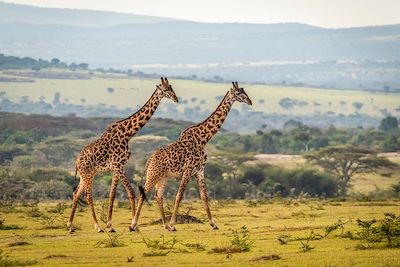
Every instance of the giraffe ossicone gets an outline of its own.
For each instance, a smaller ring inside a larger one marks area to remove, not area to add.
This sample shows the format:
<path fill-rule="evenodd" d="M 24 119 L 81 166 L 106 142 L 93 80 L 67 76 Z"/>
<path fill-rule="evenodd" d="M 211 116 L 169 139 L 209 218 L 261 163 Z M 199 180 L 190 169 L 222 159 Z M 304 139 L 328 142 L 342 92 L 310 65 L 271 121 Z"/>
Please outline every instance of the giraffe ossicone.
<path fill-rule="evenodd" d="M 109 125 L 101 137 L 83 148 L 76 159 L 76 173 L 79 173 L 80 179 L 79 183 L 73 194 L 73 202 L 70 217 L 67 225 L 71 231 L 75 231 L 72 223 L 80 195 L 85 191 L 87 200 L 91 210 L 95 228 L 99 232 L 103 231 L 99 225 L 95 213 L 92 194 L 93 180 L 96 174 L 111 171 L 113 175 L 109 198 L 109 203 L 107 221 L 107 227 L 110 231 L 114 231 L 112 224 L 112 219 L 113 203 L 115 199 L 116 190 L 118 182 L 121 181 L 127 191 L 130 202 L 132 213 L 132 224 L 135 211 L 135 198 L 133 190 L 124 172 L 124 166 L 131 154 L 128 144 L 130 139 L 145 125 L 154 113 L 161 102 L 162 98 L 168 98 L 177 103 L 178 99 L 167 78 L 162 77 L 161 82 L 156 88 L 151 97 L 141 109 L 129 117 Z"/>
<path fill-rule="evenodd" d="M 215 111 L 203 122 L 188 128 L 182 132 L 178 139 L 173 143 L 159 149 L 152 154 L 147 161 L 145 169 L 146 173 L 146 181 L 144 187 L 144 192 L 147 193 L 154 187 L 156 187 L 156 194 L 155 198 L 159 207 L 164 228 L 174 232 L 179 205 L 182 199 L 184 191 L 190 178 L 195 175 L 199 190 L 200 196 L 207 214 L 210 224 L 213 229 L 218 229 L 212 217 L 208 203 L 204 173 L 204 169 L 207 158 L 204 148 L 208 141 L 217 133 L 231 109 L 232 104 L 236 101 L 251 105 L 253 104 L 243 88 L 240 88 L 237 82 L 232 82 L 233 86 L 227 93 Z M 171 177 L 182 177 L 176 197 L 173 211 L 169 224 L 166 223 L 163 202 L 163 197 L 164 189 L 167 179 Z M 135 230 L 137 227 L 138 220 L 143 202 L 143 193 L 139 196 L 137 208 L 131 230 Z"/>

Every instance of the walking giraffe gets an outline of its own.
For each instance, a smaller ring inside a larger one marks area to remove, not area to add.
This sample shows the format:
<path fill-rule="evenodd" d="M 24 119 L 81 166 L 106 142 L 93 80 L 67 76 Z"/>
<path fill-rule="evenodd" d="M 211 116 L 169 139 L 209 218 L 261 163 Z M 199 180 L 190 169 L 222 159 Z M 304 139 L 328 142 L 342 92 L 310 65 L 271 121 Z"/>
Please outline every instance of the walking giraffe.
<path fill-rule="evenodd" d="M 156 195 L 155 197 L 159 207 L 164 228 L 175 232 L 175 224 L 178 211 L 178 207 L 181 201 L 186 187 L 189 180 L 192 176 L 196 176 L 198 186 L 201 199 L 208 216 L 209 222 L 213 229 L 219 229 L 212 218 L 208 203 L 208 199 L 204 175 L 204 169 L 207 158 L 204 149 L 208 141 L 217 133 L 228 114 L 233 103 L 237 101 L 252 105 L 251 100 L 242 88 L 239 88 L 237 81 L 230 90 L 226 94 L 222 101 L 216 109 L 206 120 L 183 131 L 177 141 L 158 150 L 150 156 L 146 164 L 146 181 L 144 187 L 144 192 L 147 193 L 156 185 Z M 165 222 L 165 215 L 163 205 L 163 194 L 166 181 L 169 177 L 182 177 L 176 197 L 173 212 L 168 226 Z M 136 230 L 137 224 L 145 194 L 140 194 L 138 203 L 131 229 Z"/>
<path fill-rule="evenodd" d="M 86 191 L 87 202 L 90 206 L 95 228 L 99 232 L 103 231 L 99 225 L 96 216 L 93 203 L 92 190 L 93 179 L 97 173 L 111 171 L 113 175 L 109 198 L 109 202 L 107 222 L 107 227 L 110 231 L 114 231 L 111 223 L 113 206 L 117 185 L 120 180 L 123 184 L 128 194 L 132 211 L 132 224 L 135 211 L 135 202 L 133 190 L 124 172 L 124 166 L 131 154 L 129 150 L 128 142 L 146 123 L 154 113 L 163 97 L 169 98 L 177 103 L 178 100 L 171 86 L 166 78 L 161 78 L 161 84 L 157 85 L 154 93 L 143 107 L 138 111 L 129 117 L 109 125 L 100 138 L 84 147 L 81 151 L 76 160 L 76 169 L 75 178 L 78 171 L 81 179 L 73 194 L 73 203 L 70 217 L 68 223 L 69 231 L 74 231 L 72 223 L 79 198 L 81 193 Z"/>

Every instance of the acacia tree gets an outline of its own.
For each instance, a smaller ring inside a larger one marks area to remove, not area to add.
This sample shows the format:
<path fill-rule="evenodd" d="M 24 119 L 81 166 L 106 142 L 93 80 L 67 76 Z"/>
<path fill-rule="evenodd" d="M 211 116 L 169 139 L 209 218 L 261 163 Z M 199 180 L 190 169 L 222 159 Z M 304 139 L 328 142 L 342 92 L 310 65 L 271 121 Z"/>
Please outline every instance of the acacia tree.
<path fill-rule="evenodd" d="M 294 128 L 291 132 L 292 135 L 294 140 L 300 142 L 304 147 L 305 154 L 309 152 L 310 148 L 309 149 L 310 144 L 316 136 L 320 135 L 321 131 L 317 128 L 313 127 L 310 127 L 306 125 L 301 125 L 300 127 Z"/>
<path fill-rule="evenodd" d="M 338 177 L 339 181 L 339 190 L 341 195 L 346 195 L 350 180 L 357 174 L 363 174 L 371 172 L 375 172 L 380 168 L 391 168 L 397 165 L 386 158 L 377 155 L 377 152 L 352 146 L 332 146 L 323 148 L 318 151 L 305 155 L 305 159 L 322 167 L 325 171 L 329 172 Z"/>

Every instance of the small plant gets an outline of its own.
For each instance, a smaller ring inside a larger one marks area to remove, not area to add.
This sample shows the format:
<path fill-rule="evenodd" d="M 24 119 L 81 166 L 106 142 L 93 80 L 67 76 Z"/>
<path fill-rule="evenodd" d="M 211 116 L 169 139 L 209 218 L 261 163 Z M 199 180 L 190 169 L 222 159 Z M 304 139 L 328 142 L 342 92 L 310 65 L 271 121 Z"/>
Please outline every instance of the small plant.
<path fill-rule="evenodd" d="M 36 217 L 35 218 L 36 221 L 43 225 L 45 229 L 56 229 L 64 227 L 65 226 L 60 225 L 56 225 L 56 223 L 60 223 L 63 222 L 63 213 L 64 211 L 58 213 L 46 214 L 40 212 L 40 215 Z"/>
<path fill-rule="evenodd" d="M 63 214 L 67 207 L 66 203 L 63 203 L 59 202 L 56 206 L 49 209 L 48 210 L 47 212 L 52 213 L 59 213 Z"/>
<path fill-rule="evenodd" d="M 291 237 L 288 235 L 279 235 L 277 238 L 277 239 L 280 243 L 282 245 L 289 244 L 287 243 L 291 240 L 289 238 Z"/>
<path fill-rule="evenodd" d="M 377 221 L 376 219 L 366 220 L 364 221 L 360 219 L 357 219 L 357 223 L 358 225 L 361 229 L 361 231 L 357 232 L 356 235 L 357 239 L 368 242 L 368 247 L 371 248 L 376 243 L 381 241 L 381 237 L 379 235 L 379 231 L 377 227 L 374 227 L 374 225 Z"/>
<path fill-rule="evenodd" d="M 105 224 L 107 224 L 108 210 L 108 203 L 104 201 L 101 201 L 100 204 L 100 208 L 97 209 L 97 212 L 98 210 L 100 220 Z"/>
<path fill-rule="evenodd" d="M 14 230 L 21 229 L 23 228 L 17 225 L 12 224 L 8 225 L 5 224 L 5 219 L 0 218 L 0 230 Z"/>
<path fill-rule="evenodd" d="M 169 239 L 166 240 L 164 235 L 162 235 L 161 234 L 160 239 L 155 239 L 145 238 L 143 234 L 139 231 L 142 237 L 143 243 L 145 243 L 148 248 L 158 249 L 163 250 L 172 250 L 174 247 L 178 242 L 178 241 L 175 236 L 168 240 Z"/>
<path fill-rule="evenodd" d="M 171 252 L 169 251 L 151 251 L 149 252 L 144 252 L 143 255 L 145 257 L 163 256 L 165 256 L 169 254 Z"/>
<path fill-rule="evenodd" d="M 385 217 L 381 223 L 379 227 L 380 232 L 382 236 L 386 239 L 387 245 L 388 247 L 393 248 L 399 248 L 400 246 L 400 215 L 398 216 L 392 213 L 385 213 Z"/>
<path fill-rule="evenodd" d="M 249 252 L 253 246 L 253 245 L 255 241 L 250 239 L 249 231 L 246 226 L 242 226 L 241 228 L 234 230 L 235 229 L 230 229 L 232 234 L 231 244 L 230 246 L 216 247 L 211 250 L 212 253 L 226 253 L 230 254 L 234 253 Z"/>
<path fill-rule="evenodd" d="M 343 222 L 340 218 L 338 221 L 331 225 L 325 227 L 325 232 L 324 237 L 327 237 L 329 234 L 338 229 L 341 229 L 341 235 L 339 236 L 343 236 L 344 234 L 344 225 L 348 222 Z"/>
<path fill-rule="evenodd" d="M 246 226 L 242 226 L 242 227 L 236 230 L 230 230 L 232 231 L 233 239 L 231 240 L 231 244 L 234 246 L 240 247 L 241 248 L 243 252 L 247 252 L 251 250 L 255 241 L 250 239 L 249 231 Z"/>
<path fill-rule="evenodd" d="M 36 218 L 42 216 L 42 213 L 37 206 L 30 206 L 32 207 L 28 207 L 28 208 L 25 212 L 29 217 Z"/>
<path fill-rule="evenodd" d="M 123 233 L 123 232 L 119 234 L 115 233 L 109 233 L 108 231 L 104 231 L 107 237 L 105 239 L 101 240 L 96 243 L 96 247 L 110 248 L 115 247 L 121 247 L 125 245 L 120 239 L 120 238 Z"/>
<path fill-rule="evenodd" d="M 308 252 L 314 249 L 316 247 L 311 246 L 310 241 L 310 240 L 314 240 L 315 236 L 313 231 L 311 231 L 310 235 L 308 237 L 305 241 L 301 240 L 300 241 L 301 246 L 300 247 L 301 251 L 304 253 Z"/>

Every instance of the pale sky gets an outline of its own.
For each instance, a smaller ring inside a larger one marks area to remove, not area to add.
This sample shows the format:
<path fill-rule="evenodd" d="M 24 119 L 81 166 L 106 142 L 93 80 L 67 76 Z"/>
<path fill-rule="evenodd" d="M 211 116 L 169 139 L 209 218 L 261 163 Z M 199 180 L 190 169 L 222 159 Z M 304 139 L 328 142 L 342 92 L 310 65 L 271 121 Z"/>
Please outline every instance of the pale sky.
<path fill-rule="evenodd" d="M 353 27 L 372 25 L 400 24 L 400 0 L 273 0 L 157 0 L 42 0 L 0 0 L 6 2 L 48 7 L 55 7 L 112 11 L 167 17 L 206 22 L 234 22 L 267 23 L 296 22 L 309 24 L 322 27 L 334 28 Z"/>

